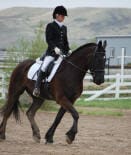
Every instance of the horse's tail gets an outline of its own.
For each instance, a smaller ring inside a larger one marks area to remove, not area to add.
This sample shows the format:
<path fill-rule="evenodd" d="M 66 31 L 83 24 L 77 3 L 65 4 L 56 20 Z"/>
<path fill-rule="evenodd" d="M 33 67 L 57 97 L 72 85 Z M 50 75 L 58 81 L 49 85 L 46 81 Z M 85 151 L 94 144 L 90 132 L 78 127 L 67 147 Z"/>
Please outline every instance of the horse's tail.
<path fill-rule="evenodd" d="M 11 75 L 9 84 L 8 93 L 7 97 L 6 104 L 2 107 L 1 112 L 2 115 L 7 118 L 12 114 L 13 114 L 13 115 L 16 120 L 16 121 L 20 121 L 20 113 L 19 109 L 20 105 L 19 99 L 20 95 L 24 92 L 25 88 L 24 81 L 24 77 L 25 73 L 29 68 L 29 66 L 30 66 L 32 61 L 29 63 L 30 65 L 26 65 L 25 67 L 25 64 L 30 60 L 26 61 L 25 61 L 19 64 L 14 70 Z"/>
<path fill-rule="evenodd" d="M 4 117 L 8 118 L 13 112 L 13 115 L 16 120 L 16 121 L 20 121 L 20 114 L 19 107 L 20 103 L 19 100 L 14 100 L 12 97 L 12 99 L 9 97 L 8 96 L 6 103 L 1 109 L 1 113 Z"/>
<path fill-rule="evenodd" d="M 11 115 L 12 112 L 14 117 L 15 117 L 16 121 L 19 121 L 20 119 L 20 114 L 18 106 L 19 104 L 18 95 L 16 93 L 16 88 L 17 82 L 15 80 L 16 76 L 15 78 L 15 72 L 16 68 L 12 73 L 10 79 L 8 90 L 6 101 L 6 104 L 2 107 L 1 112 L 1 114 L 7 118 Z"/>

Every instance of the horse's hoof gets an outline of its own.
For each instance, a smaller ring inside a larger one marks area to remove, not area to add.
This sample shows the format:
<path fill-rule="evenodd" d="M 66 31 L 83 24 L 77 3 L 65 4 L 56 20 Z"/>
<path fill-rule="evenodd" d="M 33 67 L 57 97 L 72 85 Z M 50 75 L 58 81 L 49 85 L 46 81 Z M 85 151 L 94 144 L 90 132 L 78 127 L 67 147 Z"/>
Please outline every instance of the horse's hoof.
<path fill-rule="evenodd" d="M 45 144 L 48 145 L 49 143 L 49 145 L 54 143 L 52 142 L 50 142 L 46 141 Z"/>
<path fill-rule="evenodd" d="M 66 135 L 66 141 L 68 144 L 72 144 L 72 140 L 70 139 L 68 135 Z"/>
<path fill-rule="evenodd" d="M 40 143 L 40 138 L 39 138 L 35 136 L 33 136 L 34 141 L 38 143 Z"/>
<path fill-rule="evenodd" d="M 5 135 L 0 135 L 0 142 L 4 141 L 6 139 Z"/>
<path fill-rule="evenodd" d="M 47 140 L 47 138 L 45 144 L 53 144 L 53 140 Z"/>
<path fill-rule="evenodd" d="M 0 137 L 0 142 L 6 141 L 4 140 L 6 139 L 1 139 Z"/>

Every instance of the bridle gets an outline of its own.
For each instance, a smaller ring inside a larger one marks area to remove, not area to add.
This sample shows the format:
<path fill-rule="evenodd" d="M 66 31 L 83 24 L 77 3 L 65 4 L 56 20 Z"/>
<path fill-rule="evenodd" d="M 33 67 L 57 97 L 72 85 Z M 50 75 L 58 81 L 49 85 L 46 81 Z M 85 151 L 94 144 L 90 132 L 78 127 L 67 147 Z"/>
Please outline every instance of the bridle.
<path fill-rule="evenodd" d="M 70 61 L 66 59 L 64 59 L 66 62 L 70 64 L 77 69 L 82 72 L 87 73 L 91 75 L 95 76 L 95 73 L 98 72 L 104 72 L 104 69 L 94 69 L 95 57 L 96 54 L 98 53 L 102 53 L 102 54 L 105 52 L 97 52 L 97 49 L 98 45 L 97 47 L 96 45 L 95 50 L 93 57 L 93 61 L 91 66 L 90 71 L 88 71 L 84 69 L 81 68 L 75 64 Z"/>
<path fill-rule="evenodd" d="M 97 72 L 102 72 L 100 73 L 104 72 L 103 73 L 105 72 L 104 69 L 96 69 L 95 65 L 96 59 L 96 54 L 105 54 L 105 52 L 97 52 L 97 47 L 96 47 L 93 58 L 92 64 L 90 70 L 92 75 L 93 75 L 94 77 Z M 105 66 L 105 62 L 106 58 L 104 58 L 103 62 L 104 60 L 104 64 Z"/>

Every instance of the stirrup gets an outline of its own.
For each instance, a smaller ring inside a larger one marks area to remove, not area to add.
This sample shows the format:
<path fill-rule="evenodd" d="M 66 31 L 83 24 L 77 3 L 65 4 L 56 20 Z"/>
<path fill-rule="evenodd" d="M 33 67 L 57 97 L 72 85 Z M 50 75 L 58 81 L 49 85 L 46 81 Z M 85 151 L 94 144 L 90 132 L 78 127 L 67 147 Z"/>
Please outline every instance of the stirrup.
<path fill-rule="evenodd" d="M 39 97 L 40 93 L 40 89 L 39 88 L 35 88 L 33 91 L 33 95 L 37 97 Z"/>

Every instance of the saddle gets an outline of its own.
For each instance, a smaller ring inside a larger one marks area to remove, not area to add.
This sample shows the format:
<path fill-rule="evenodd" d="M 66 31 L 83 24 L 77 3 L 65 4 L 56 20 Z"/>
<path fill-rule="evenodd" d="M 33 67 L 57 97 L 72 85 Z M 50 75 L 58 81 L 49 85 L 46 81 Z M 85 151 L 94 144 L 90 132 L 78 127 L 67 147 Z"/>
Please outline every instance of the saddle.
<path fill-rule="evenodd" d="M 46 75 L 47 75 L 46 79 L 41 82 L 50 82 L 54 76 L 58 69 L 60 65 L 63 60 L 63 57 L 59 56 L 57 60 L 52 62 L 51 62 L 46 71 Z M 42 65 L 43 61 L 40 60 L 40 58 L 37 58 L 36 61 L 30 68 L 27 75 L 27 78 L 31 80 L 35 80 L 36 81 L 37 80 L 38 72 Z"/>

